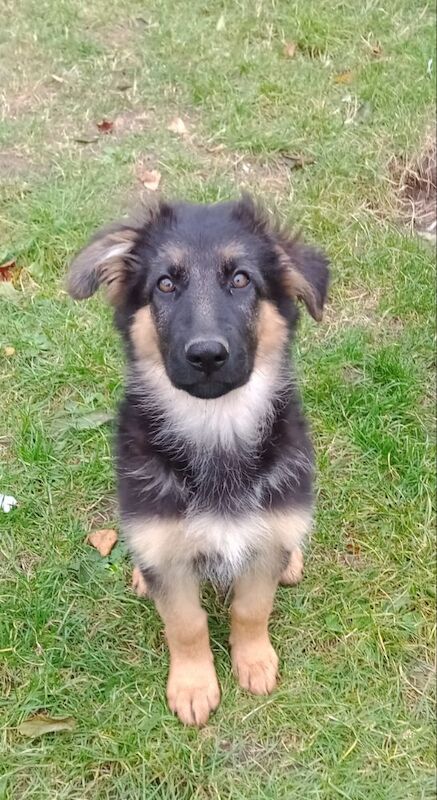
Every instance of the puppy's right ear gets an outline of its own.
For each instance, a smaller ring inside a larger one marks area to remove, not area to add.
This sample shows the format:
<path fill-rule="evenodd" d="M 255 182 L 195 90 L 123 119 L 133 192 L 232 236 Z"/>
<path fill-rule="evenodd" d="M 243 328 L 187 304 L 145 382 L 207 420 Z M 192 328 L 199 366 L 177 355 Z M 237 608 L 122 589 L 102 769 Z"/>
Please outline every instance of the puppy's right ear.
<path fill-rule="evenodd" d="M 109 302 L 116 303 L 121 297 L 123 289 L 129 274 L 133 270 L 134 262 L 129 260 L 134 246 L 141 230 L 128 224 L 118 223 L 104 229 L 93 236 L 89 243 L 80 251 L 71 264 L 67 280 L 68 290 L 73 298 L 79 300 L 87 298 L 94 294 L 101 285 L 106 286 Z"/>

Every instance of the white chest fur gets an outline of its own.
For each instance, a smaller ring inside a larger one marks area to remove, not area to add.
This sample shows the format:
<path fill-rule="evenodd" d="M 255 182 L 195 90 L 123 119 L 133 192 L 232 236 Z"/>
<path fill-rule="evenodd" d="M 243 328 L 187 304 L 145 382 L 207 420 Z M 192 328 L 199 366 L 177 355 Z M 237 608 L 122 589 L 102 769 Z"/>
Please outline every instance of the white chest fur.
<path fill-rule="evenodd" d="M 300 546 L 311 526 L 311 510 L 301 509 L 290 512 L 282 513 L 262 512 L 233 519 L 211 514 L 199 514 L 185 519 L 175 518 L 163 519 L 158 517 L 127 519 L 123 522 L 127 540 L 136 561 L 139 566 L 165 572 L 173 568 L 187 569 L 198 556 L 211 556 L 218 555 L 226 561 L 234 574 L 239 574 L 247 561 L 248 553 L 256 552 L 260 557 L 279 547 L 291 551 L 295 547 Z"/>

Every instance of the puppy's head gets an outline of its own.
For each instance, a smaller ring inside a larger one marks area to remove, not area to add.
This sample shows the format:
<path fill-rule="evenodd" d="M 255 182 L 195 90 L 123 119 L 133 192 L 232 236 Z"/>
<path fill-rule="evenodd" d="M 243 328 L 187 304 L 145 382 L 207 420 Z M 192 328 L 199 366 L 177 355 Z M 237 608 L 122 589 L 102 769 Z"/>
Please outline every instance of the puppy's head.
<path fill-rule="evenodd" d="M 200 398 L 215 398 L 245 384 L 251 376 L 258 353 L 284 349 L 287 339 L 287 323 L 292 323 L 296 317 L 295 300 L 302 300 L 313 317 L 320 320 L 327 289 L 328 271 L 326 258 L 315 250 L 272 228 L 250 199 L 246 197 L 239 201 L 213 205 L 162 204 L 138 224 L 121 223 L 98 233 L 72 263 L 69 276 L 69 291 L 76 300 L 89 297 L 102 285 L 106 287 L 110 301 L 116 306 L 118 323 L 126 336 L 132 358 L 149 362 L 151 366 L 164 365 L 168 378 L 175 387 Z"/>

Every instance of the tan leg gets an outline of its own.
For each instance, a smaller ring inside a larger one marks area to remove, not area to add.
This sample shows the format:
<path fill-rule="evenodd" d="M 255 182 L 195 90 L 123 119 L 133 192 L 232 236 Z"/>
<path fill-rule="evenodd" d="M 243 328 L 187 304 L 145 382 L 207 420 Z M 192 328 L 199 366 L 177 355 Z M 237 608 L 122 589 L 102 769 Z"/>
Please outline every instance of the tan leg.
<path fill-rule="evenodd" d="M 270 642 L 268 630 L 268 622 L 278 581 L 270 575 L 252 573 L 242 577 L 236 581 L 231 616 L 231 634 L 230 638 L 233 669 L 241 686 L 255 694 L 260 695 L 271 693 L 276 685 L 278 658 Z"/>
<path fill-rule="evenodd" d="M 167 697 L 170 708 L 184 724 L 201 726 L 207 722 L 209 715 L 219 704 L 220 692 L 213 663 L 209 642 L 206 612 L 201 608 L 198 584 L 192 576 L 186 576 L 183 580 L 179 577 L 169 582 L 154 600 L 165 625 L 165 631 L 170 653 L 170 668 L 167 686 Z"/>
<path fill-rule="evenodd" d="M 132 573 L 132 581 L 131 583 L 132 589 L 138 597 L 144 597 L 148 596 L 149 592 L 147 583 L 139 567 L 134 566 Z"/>
<path fill-rule="evenodd" d="M 284 585 L 297 585 L 302 580 L 303 576 L 304 561 L 302 552 L 300 548 L 296 547 L 291 551 L 288 564 L 287 565 L 281 574 L 280 579 L 280 583 Z"/>

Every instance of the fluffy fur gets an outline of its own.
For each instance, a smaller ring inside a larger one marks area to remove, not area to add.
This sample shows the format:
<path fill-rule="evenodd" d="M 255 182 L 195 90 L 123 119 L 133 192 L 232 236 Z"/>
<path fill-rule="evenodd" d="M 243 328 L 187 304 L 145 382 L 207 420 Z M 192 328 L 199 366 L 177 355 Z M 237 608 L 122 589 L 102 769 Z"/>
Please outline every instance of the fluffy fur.
<path fill-rule="evenodd" d="M 224 587 L 233 586 L 235 596 L 231 637 L 234 669 L 242 686 L 260 694 L 274 687 L 277 660 L 268 638 L 267 623 L 277 582 L 293 583 L 301 578 L 303 545 L 311 527 L 312 511 L 313 453 L 289 358 L 298 315 L 295 301 L 301 299 L 316 320 L 321 317 L 328 281 L 327 260 L 319 253 L 274 228 L 247 197 L 239 202 L 212 206 L 162 205 L 137 224 L 123 223 L 97 235 L 71 265 L 70 292 L 80 300 L 104 284 L 116 309 L 116 323 L 124 339 L 128 364 L 125 396 L 120 407 L 117 440 L 117 469 L 120 511 L 124 535 L 143 580 L 135 579 L 143 594 L 148 588 L 165 623 L 171 658 L 168 701 L 183 722 L 203 724 L 218 702 L 218 686 L 213 672 L 205 618 L 199 604 L 198 585 L 205 578 Z"/>

